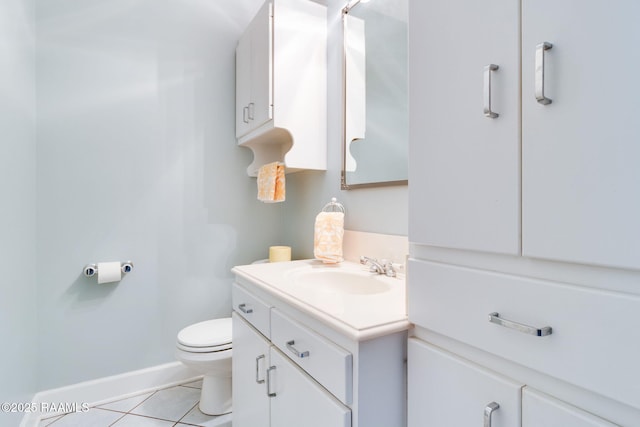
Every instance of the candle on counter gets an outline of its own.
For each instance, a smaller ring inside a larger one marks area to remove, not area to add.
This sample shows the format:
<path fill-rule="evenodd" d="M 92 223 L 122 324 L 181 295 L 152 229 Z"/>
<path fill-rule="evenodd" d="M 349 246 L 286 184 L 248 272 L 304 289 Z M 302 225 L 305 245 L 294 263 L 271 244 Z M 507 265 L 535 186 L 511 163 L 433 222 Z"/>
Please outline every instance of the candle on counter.
<path fill-rule="evenodd" d="M 269 249 L 269 262 L 276 262 L 291 261 L 291 247 L 287 246 L 271 246 Z"/>

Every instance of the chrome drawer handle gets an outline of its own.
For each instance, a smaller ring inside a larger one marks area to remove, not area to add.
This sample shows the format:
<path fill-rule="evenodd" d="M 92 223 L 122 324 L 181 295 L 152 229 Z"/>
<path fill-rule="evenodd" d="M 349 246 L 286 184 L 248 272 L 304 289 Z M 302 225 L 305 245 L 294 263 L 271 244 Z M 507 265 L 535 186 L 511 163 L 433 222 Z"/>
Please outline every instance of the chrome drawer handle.
<path fill-rule="evenodd" d="M 302 358 L 309 357 L 309 351 L 305 351 L 301 352 L 294 347 L 295 342 L 296 341 L 292 340 L 286 343 L 286 348 L 299 358 Z"/>
<path fill-rule="evenodd" d="M 483 112 L 486 117 L 491 118 L 495 118 L 499 117 L 499 114 L 492 111 L 491 108 L 491 77 L 492 71 L 495 71 L 499 69 L 499 66 L 494 64 L 489 64 L 484 67 L 484 80 L 483 95 L 484 105 Z"/>
<path fill-rule="evenodd" d="M 552 327 L 546 326 L 541 328 L 537 328 L 509 320 L 505 319 L 499 317 L 499 313 L 494 312 L 489 314 L 489 321 L 496 324 L 528 334 L 536 336 L 546 336 L 552 334 Z"/>
<path fill-rule="evenodd" d="M 249 107 L 248 106 L 244 106 L 246 107 L 243 107 L 243 122 L 245 123 L 249 123 L 248 115 L 249 111 Z"/>
<path fill-rule="evenodd" d="M 252 101 L 248 106 L 248 119 L 250 120 L 254 120 L 255 105 Z"/>
<path fill-rule="evenodd" d="M 493 412 L 500 408 L 499 404 L 495 402 L 488 403 L 484 410 L 484 427 L 491 427 L 491 421 Z"/>
<path fill-rule="evenodd" d="M 268 397 L 275 397 L 276 393 L 275 392 L 271 392 L 271 384 L 270 375 L 272 371 L 276 369 L 276 366 L 272 366 L 267 369 L 266 376 L 266 392 Z"/>
<path fill-rule="evenodd" d="M 546 105 L 552 103 L 552 100 L 544 96 L 544 85 L 545 79 L 544 75 L 545 69 L 545 51 L 550 49 L 554 46 L 548 42 L 544 42 L 536 45 L 535 62 L 535 95 L 537 102 Z"/>
<path fill-rule="evenodd" d="M 254 310 L 250 308 L 246 308 L 246 304 L 244 303 L 238 305 L 239 310 L 246 314 L 251 314 L 253 311 Z"/>
<path fill-rule="evenodd" d="M 259 379 L 259 362 L 261 359 L 265 359 L 265 355 L 264 354 L 257 357 L 256 358 L 256 369 L 255 380 L 257 384 L 261 384 L 265 382 L 265 379 Z"/>

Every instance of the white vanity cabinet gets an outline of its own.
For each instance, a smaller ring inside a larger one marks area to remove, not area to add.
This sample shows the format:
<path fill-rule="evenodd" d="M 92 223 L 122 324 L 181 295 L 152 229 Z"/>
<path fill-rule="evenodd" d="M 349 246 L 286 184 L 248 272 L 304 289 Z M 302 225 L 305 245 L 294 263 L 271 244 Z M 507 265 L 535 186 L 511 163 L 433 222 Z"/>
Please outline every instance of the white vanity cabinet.
<path fill-rule="evenodd" d="M 239 145 L 249 148 L 253 151 L 254 159 L 247 171 L 250 176 L 257 176 L 258 169 L 264 164 L 276 161 L 285 163 L 288 172 L 306 169 L 326 170 L 326 147 L 327 47 L 327 17 L 326 6 L 311 0 L 266 0 L 238 42 L 236 51 L 236 137 Z"/>
<path fill-rule="evenodd" d="M 317 307 L 289 296 L 268 283 L 276 283 L 284 276 L 277 271 L 284 263 L 235 267 L 236 281 L 232 289 L 234 328 L 234 355 L 233 359 L 234 427 L 253 427 L 257 426 L 286 427 L 301 425 L 308 427 L 406 427 L 406 338 L 409 325 L 405 317 L 398 320 L 397 324 L 386 322 L 380 325 L 365 325 L 362 330 L 353 329 L 320 312 Z M 306 268 L 309 264 L 305 262 L 290 262 L 291 266 Z"/>

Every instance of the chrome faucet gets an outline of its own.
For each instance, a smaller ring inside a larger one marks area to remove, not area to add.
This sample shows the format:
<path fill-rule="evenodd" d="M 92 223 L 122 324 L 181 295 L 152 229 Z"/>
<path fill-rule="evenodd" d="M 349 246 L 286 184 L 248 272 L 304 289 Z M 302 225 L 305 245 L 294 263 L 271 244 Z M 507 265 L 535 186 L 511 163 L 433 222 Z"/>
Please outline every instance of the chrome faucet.
<path fill-rule="evenodd" d="M 369 271 L 375 273 L 379 274 L 383 274 L 389 277 L 396 277 L 396 272 L 391 262 L 386 260 L 381 260 L 380 262 L 376 259 L 364 256 L 360 256 L 360 263 L 363 265 L 370 265 Z"/>

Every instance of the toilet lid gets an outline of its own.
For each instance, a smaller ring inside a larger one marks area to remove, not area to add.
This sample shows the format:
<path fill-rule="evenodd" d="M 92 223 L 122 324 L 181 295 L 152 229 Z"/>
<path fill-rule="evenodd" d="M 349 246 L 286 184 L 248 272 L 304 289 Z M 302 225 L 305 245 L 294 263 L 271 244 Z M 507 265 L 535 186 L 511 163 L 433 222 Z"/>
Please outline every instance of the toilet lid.
<path fill-rule="evenodd" d="M 191 325 L 183 329 L 178 333 L 177 340 L 182 345 L 190 347 L 214 347 L 232 343 L 232 323 L 231 318 L 223 318 L 204 321 Z"/>

